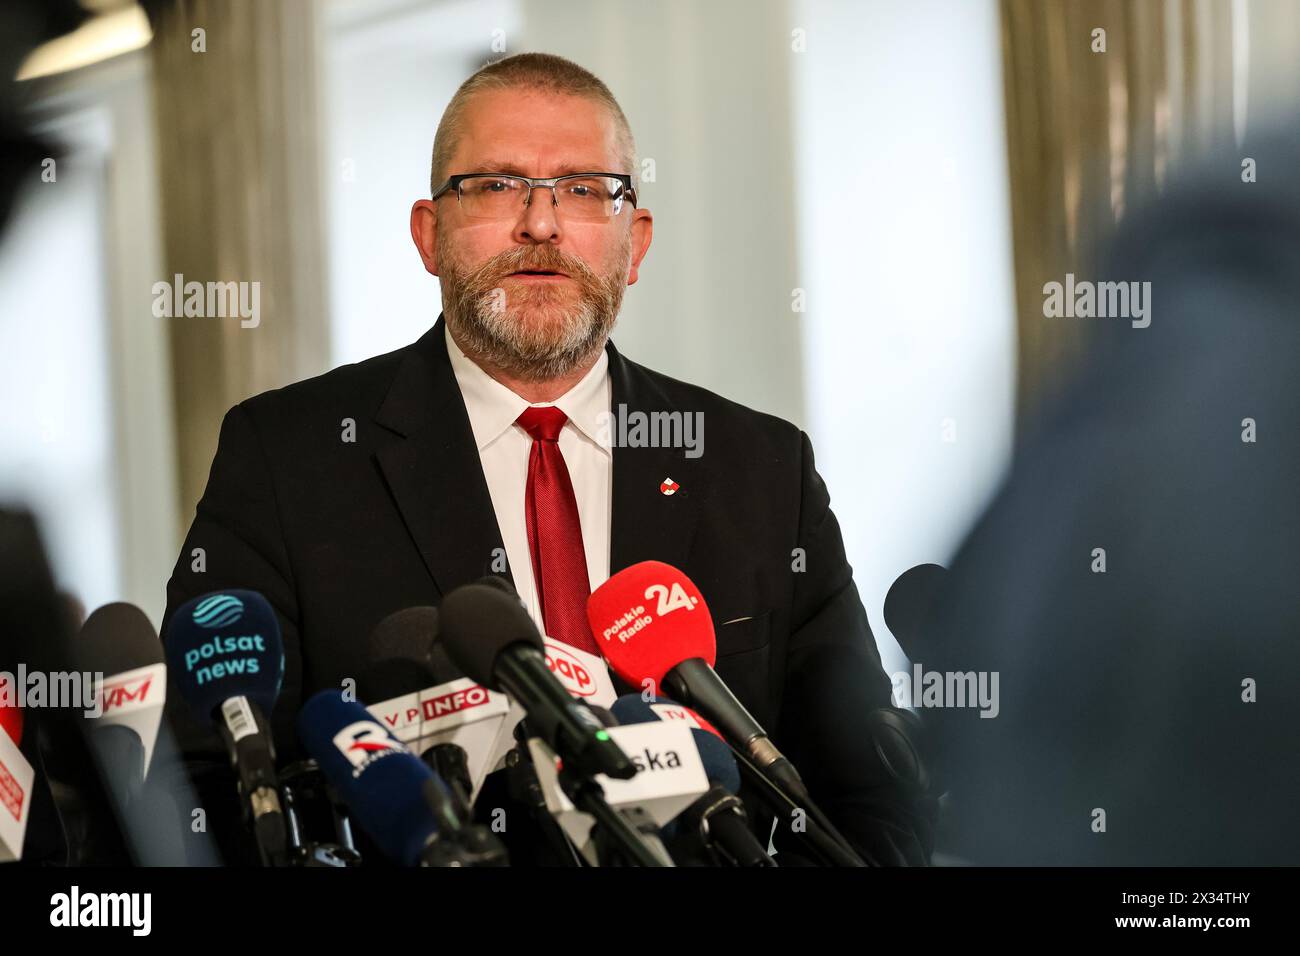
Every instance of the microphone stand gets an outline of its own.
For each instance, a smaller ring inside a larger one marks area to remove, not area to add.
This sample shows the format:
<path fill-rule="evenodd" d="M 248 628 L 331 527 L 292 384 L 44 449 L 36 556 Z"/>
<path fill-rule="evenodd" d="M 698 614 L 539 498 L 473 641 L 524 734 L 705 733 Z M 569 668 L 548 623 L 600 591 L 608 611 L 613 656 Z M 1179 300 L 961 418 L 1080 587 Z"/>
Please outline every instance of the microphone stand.
<path fill-rule="evenodd" d="M 288 845 L 284 860 L 288 866 L 302 868 L 338 868 L 356 866 L 361 863 L 361 857 L 353 842 L 349 817 L 334 797 L 332 790 L 324 779 L 315 760 L 309 759 L 293 763 L 280 772 L 280 792 L 288 836 Z M 303 841 L 298 809 L 299 796 L 310 799 L 323 796 L 330 806 L 337 842 Z"/>
<path fill-rule="evenodd" d="M 808 799 L 802 807 L 784 790 L 753 764 L 747 755 L 733 748 L 733 752 L 744 779 L 753 786 L 760 797 L 778 817 L 788 817 L 791 811 L 801 809 L 806 813 L 808 826 L 803 833 L 809 844 L 825 865 L 841 867 L 865 867 L 866 863 L 846 845 L 842 838 L 825 817 L 824 813 Z"/>
<path fill-rule="evenodd" d="M 671 859 L 664 859 L 644 841 L 637 829 L 619 812 L 609 805 L 605 798 L 603 788 L 593 777 L 577 772 L 567 766 L 558 774 L 558 782 L 563 791 L 576 808 L 591 815 L 602 828 L 602 833 L 620 850 L 627 855 L 633 865 L 652 867 L 674 866 Z"/>

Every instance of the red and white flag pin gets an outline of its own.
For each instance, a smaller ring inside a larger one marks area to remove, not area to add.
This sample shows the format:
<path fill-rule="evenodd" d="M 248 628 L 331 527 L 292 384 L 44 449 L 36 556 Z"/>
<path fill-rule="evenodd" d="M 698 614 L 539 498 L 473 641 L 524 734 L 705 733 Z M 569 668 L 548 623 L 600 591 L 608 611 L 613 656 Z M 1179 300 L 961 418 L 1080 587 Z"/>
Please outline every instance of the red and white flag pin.
<path fill-rule="evenodd" d="M 666 496 L 672 496 L 679 488 L 679 484 L 669 477 L 663 480 L 660 486 L 660 492 Z"/>

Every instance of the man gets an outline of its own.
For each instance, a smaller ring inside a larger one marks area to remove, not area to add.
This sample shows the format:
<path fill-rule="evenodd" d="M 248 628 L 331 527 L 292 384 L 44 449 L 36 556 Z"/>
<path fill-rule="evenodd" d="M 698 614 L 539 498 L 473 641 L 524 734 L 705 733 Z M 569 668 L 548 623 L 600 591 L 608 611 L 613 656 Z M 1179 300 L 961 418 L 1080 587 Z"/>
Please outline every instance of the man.
<path fill-rule="evenodd" d="M 483 68 L 458 89 L 440 122 L 433 149 L 432 198 L 414 203 L 410 231 L 427 271 L 440 279 L 443 313 L 431 330 L 409 347 L 241 402 L 225 416 L 211 475 L 168 589 L 168 613 L 197 594 L 236 585 L 263 592 L 282 618 L 286 670 L 284 688 L 272 721 L 281 753 L 293 752 L 293 720 L 304 696 L 354 677 L 367 666 L 366 637 L 385 616 L 407 606 L 436 605 L 451 589 L 490 573 L 506 573 L 546 635 L 586 652 L 596 652 L 583 612 L 587 595 L 613 572 L 648 558 L 676 565 L 699 585 L 717 624 L 718 672 L 802 772 L 813 794 L 845 834 L 873 861 L 924 863 L 931 847 L 929 807 L 887 779 L 862 731 L 870 711 L 888 706 L 890 693 L 807 437 L 794 426 L 631 363 L 608 341 L 626 286 L 635 282 L 652 237 L 652 217 L 635 195 L 635 145 L 625 117 L 603 82 L 558 56 L 522 53 Z M 610 414 L 670 413 L 707 425 L 707 448 L 615 447 Z M 220 755 L 214 736 L 191 725 L 183 733 L 192 754 Z M 195 547 L 207 556 L 203 573 L 190 570 Z"/>

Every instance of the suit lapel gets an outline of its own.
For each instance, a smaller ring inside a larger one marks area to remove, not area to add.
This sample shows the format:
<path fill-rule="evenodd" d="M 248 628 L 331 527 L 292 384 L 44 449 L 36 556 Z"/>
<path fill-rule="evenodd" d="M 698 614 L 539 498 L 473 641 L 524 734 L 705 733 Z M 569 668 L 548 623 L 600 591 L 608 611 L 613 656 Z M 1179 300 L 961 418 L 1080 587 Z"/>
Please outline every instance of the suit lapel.
<path fill-rule="evenodd" d="M 441 315 L 435 326 L 415 343 L 404 359 L 374 420 L 393 434 L 376 451 L 376 459 L 406 525 L 433 580 L 442 594 L 492 572 L 495 555 L 504 555 L 504 547 L 464 403 L 447 355 L 443 319 Z"/>
<path fill-rule="evenodd" d="M 402 361 L 374 420 L 391 434 L 375 451 L 376 461 L 431 577 L 442 594 L 494 571 L 493 560 L 504 547 L 465 406 L 446 352 L 445 321 L 441 315 L 434 327 L 417 341 Z M 613 470 L 610 574 L 640 561 L 653 559 L 681 567 L 688 556 L 700 502 L 707 498 L 707 475 L 702 458 L 685 458 L 684 449 L 618 443 L 626 421 L 629 436 L 638 414 L 674 412 L 694 415 L 694 410 L 677 408 L 645 369 L 625 359 L 610 341 L 607 345 L 612 397 Z M 673 494 L 665 495 L 660 487 L 669 478 L 679 486 Z"/>
<path fill-rule="evenodd" d="M 674 412 L 693 414 L 693 410 L 677 408 L 644 368 L 623 358 L 610 341 L 607 346 L 611 379 L 612 407 L 611 433 L 614 437 L 610 574 L 643 560 L 659 560 L 679 568 L 686 564 L 700 503 L 707 498 L 707 476 L 702 457 L 686 459 L 683 448 L 651 447 L 620 442 L 621 423 L 627 422 L 626 433 L 630 438 L 638 414 L 648 417 L 652 413 Z M 661 484 L 670 478 L 679 487 L 670 495 L 662 493 Z"/>

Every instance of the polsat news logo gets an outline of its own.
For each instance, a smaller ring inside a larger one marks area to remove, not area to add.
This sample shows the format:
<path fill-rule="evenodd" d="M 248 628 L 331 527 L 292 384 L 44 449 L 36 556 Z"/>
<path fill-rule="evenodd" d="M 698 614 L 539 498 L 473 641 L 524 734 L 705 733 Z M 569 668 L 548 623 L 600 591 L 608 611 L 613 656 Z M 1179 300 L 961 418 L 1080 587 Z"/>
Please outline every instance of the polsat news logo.
<path fill-rule="evenodd" d="M 212 630 L 228 626 L 238 621 L 243 614 L 244 606 L 240 599 L 232 595 L 220 593 L 201 600 L 193 609 L 192 618 L 197 625 Z"/>
<path fill-rule="evenodd" d="M 105 683 L 102 687 L 102 708 L 105 715 L 111 711 L 127 709 L 132 705 L 143 705 L 149 702 L 149 694 L 154 682 L 154 675 L 149 674 L 143 676 L 111 683 Z"/>

